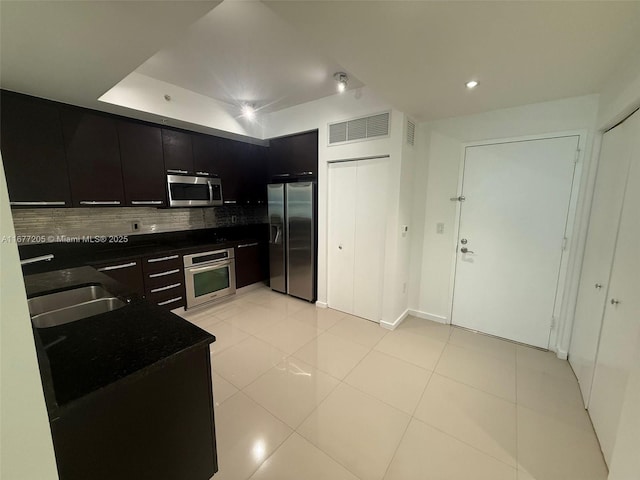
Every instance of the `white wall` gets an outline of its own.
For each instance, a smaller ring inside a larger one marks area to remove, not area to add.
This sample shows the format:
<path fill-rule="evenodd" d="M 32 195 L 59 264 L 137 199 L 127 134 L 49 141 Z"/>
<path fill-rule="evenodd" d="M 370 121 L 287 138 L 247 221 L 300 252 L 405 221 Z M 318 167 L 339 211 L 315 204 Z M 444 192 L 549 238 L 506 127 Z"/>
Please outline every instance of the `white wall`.
<path fill-rule="evenodd" d="M 406 293 L 402 293 L 402 283 L 408 282 L 408 261 L 409 237 L 402 237 L 400 230 L 401 221 L 408 224 L 411 207 L 411 189 L 412 163 L 408 156 L 404 160 L 402 146 L 406 117 L 383 100 L 375 96 L 371 90 L 366 88 L 348 91 L 340 95 L 335 95 L 265 115 L 263 119 L 264 138 L 271 138 L 314 129 L 319 129 L 318 214 L 318 302 L 327 303 L 327 242 L 328 208 L 327 195 L 328 161 L 379 155 L 391 155 L 390 174 L 392 187 L 389 196 L 392 200 L 386 221 L 388 226 L 385 253 L 385 295 L 382 308 L 382 321 L 393 325 L 406 309 Z M 391 110 L 390 137 L 335 146 L 328 146 L 328 123 L 382 112 Z"/>
<path fill-rule="evenodd" d="M 10 241 L 14 232 L 4 172 L 0 159 L 0 238 L 8 240 L 0 242 L 0 443 L 0 478 L 11 480 L 45 480 L 58 478 L 51 436 L 27 305 L 26 296 L 16 243 Z"/>
<path fill-rule="evenodd" d="M 455 256 L 455 242 L 454 235 L 456 204 L 448 199 L 457 195 L 464 143 L 488 140 L 530 136 L 550 133 L 583 130 L 587 132 L 582 158 L 583 166 L 577 225 L 574 236 L 570 241 L 569 271 L 577 275 L 582 254 L 585 212 L 588 216 L 589 185 L 592 179 L 589 173 L 592 143 L 598 107 L 598 95 L 592 95 L 499 110 L 473 115 L 420 124 L 420 132 L 428 139 L 424 141 L 416 172 L 415 185 L 414 223 L 422 215 L 424 229 L 413 240 L 423 247 L 420 262 L 412 261 L 412 268 L 421 270 L 411 274 L 411 279 L 419 279 L 418 283 L 413 283 L 410 308 L 420 315 L 431 319 L 449 322 L 451 302 L 452 267 Z M 566 351 L 569 340 L 557 334 L 563 331 L 560 324 L 552 336 L 552 348 L 557 337 L 561 340 L 559 349 Z M 571 317 L 571 302 L 568 300 L 561 315 Z M 436 234 L 436 223 L 445 223 L 444 234 Z M 422 199 L 418 193 L 421 187 L 426 189 L 426 193 Z M 576 294 L 569 289 L 566 293 L 568 299 Z M 414 244 L 413 250 L 420 248 Z"/>

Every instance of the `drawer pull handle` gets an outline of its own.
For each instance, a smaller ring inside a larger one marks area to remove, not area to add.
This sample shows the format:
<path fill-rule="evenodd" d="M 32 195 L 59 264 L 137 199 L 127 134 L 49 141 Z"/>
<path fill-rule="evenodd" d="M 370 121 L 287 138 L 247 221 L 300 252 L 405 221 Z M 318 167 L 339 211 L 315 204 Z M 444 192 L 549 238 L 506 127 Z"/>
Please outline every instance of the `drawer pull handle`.
<path fill-rule="evenodd" d="M 80 201 L 79 203 L 82 205 L 119 205 L 122 203 L 119 201 Z"/>
<path fill-rule="evenodd" d="M 155 293 L 171 289 L 181 286 L 181 283 L 177 283 L 163 287 L 161 287 L 154 289 L 153 289 L 149 292 L 154 293 Z"/>
<path fill-rule="evenodd" d="M 181 272 L 180 271 L 180 269 L 173 269 L 175 270 L 171 270 L 163 272 L 152 274 L 149 275 L 149 278 L 155 278 L 159 277 L 173 274 Z"/>
<path fill-rule="evenodd" d="M 210 175 L 209 172 L 201 171 L 196 171 L 196 174 L 199 175 L 208 176 Z"/>
<path fill-rule="evenodd" d="M 168 174 L 169 173 L 186 174 L 189 172 L 187 170 L 175 169 L 167 169 Z"/>
<path fill-rule="evenodd" d="M 242 248 L 249 247 L 258 246 L 259 243 L 257 242 L 253 242 L 255 243 L 242 244 L 238 245 L 237 249 L 238 248 Z"/>
<path fill-rule="evenodd" d="M 176 259 L 180 256 L 178 255 L 173 255 L 169 256 L 156 258 L 148 259 L 147 262 L 150 263 L 165 261 L 169 260 Z"/>
<path fill-rule="evenodd" d="M 109 271 L 126 268 L 133 267 L 137 265 L 137 262 L 131 262 L 129 263 L 111 266 L 109 266 L 103 267 L 96 270 L 100 272 Z"/>
<path fill-rule="evenodd" d="M 10 204 L 12 206 L 62 206 L 66 205 L 66 201 L 11 201 Z"/>
<path fill-rule="evenodd" d="M 227 204 L 235 204 L 237 203 L 236 200 L 226 200 L 222 203 Z"/>
<path fill-rule="evenodd" d="M 159 306 L 162 306 L 182 300 L 182 296 L 174 298 L 156 304 Z"/>
<path fill-rule="evenodd" d="M 131 201 L 132 205 L 161 205 L 163 202 L 159 200 L 139 201 L 134 201 Z"/>

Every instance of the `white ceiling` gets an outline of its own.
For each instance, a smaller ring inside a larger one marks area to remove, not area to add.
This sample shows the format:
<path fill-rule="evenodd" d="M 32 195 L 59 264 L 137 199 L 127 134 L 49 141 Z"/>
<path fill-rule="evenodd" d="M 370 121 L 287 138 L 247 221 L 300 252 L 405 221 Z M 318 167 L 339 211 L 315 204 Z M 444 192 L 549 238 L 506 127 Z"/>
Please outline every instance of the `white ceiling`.
<path fill-rule="evenodd" d="M 611 1 L 589 2 L 566 1 L 552 2 L 503 1 L 499 2 L 473 1 L 382 1 L 378 2 L 266 1 L 269 7 L 356 75 L 367 85 L 399 109 L 421 120 L 458 116 L 507 107 L 599 92 L 605 80 L 622 61 L 640 46 L 640 1 L 621 2 Z M 473 91 L 466 91 L 464 84 L 468 79 L 477 79 L 481 84 Z"/>
<path fill-rule="evenodd" d="M 137 69 L 137 73 L 181 87 L 232 105 L 254 104 L 264 113 L 317 99 L 336 93 L 336 84 L 332 74 L 345 69 L 323 54 L 318 53 L 308 41 L 261 2 L 225 1 L 190 27 L 176 44 L 162 50 L 154 55 Z M 348 84 L 351 89 L 363 85 L 353 76 Z"/>
<path fill-rule="evenodd" d="M 209 1 L 0 1 L 0 84 L 4 88 L 71 103 L 109 110 L 118 109 L 97 99 L 133 71 L 227 103 L 255 102 L 267 112 L 333 94 L 336 86 L 330 75 L 343 68 L 351 75 L 351 88 L 364 83 L 396 108 L 422 120 L 470 114 L 488 110 L 598 92 L 606 79 L 640 43 L 640 1 L 559 2 L 357 1 L 282 1 L 275 2 Z M 463 85 L 470 77 L 480 80 L 480 87 L 468 92 Z"/>
<path fill-rule="evenodd" d="M 165 45 L 175 42 L 188 26 L 217 5 L 218 1 L 13 1 L 1 0 L 0 5 L 0 84 L 2 88 L 84 106 L 102 109 L 109 108 L 98 102 L 98 98 Z"/>

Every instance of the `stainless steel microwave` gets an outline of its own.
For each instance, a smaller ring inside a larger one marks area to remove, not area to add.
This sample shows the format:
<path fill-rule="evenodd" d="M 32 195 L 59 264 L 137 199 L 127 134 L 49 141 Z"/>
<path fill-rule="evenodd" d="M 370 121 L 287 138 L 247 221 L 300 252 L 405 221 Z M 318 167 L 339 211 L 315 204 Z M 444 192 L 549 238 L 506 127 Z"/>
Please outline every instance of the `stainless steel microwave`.
<path fill-rule="evenodd" d="M 223 203 L 221 182 L 220 178 L 214 177 L 198 176 L 176 175 L 167 175 L 167 182 L 169 205 L 171 207 L 192 207 L 215 206 L 222 205 Z"/>

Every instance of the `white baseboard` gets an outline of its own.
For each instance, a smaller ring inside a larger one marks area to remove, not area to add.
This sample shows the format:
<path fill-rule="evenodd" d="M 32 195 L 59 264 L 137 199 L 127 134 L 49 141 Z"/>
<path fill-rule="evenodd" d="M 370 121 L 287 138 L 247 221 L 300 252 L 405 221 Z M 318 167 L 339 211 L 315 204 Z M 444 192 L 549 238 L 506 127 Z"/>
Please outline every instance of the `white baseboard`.
<path fill-rule="evenodd" d="M 563 350 L 558 349 L 556 353 L 556 355 L 559 359 L 566 360 L 568 359 L 568 352 Z"/>
<path fill-rule="evenodd" d="M 443 316 L 420 311 L 416 310 L 409 309 L 408 314 L 416 317 L 432 321 L 439 323 L 448 324 L 450 323 L 447 317 Z"/>
<path fill-rule="evenodd" d="M 405 310 L 399 317 L 392 322 L 390 322 L 380 321 L 380 326 L 384 328 L 389 330 L 393 330 L 397 328 L 400 324 L 409 314 L 409 310 Z"/>
<path fill-rule="evenodd" d="M 321 308 L 328 308 L 328 306 L 327 302 L 323 302 L 318 300 L 318 301 L 315 302 L 316 307 Z"/>

